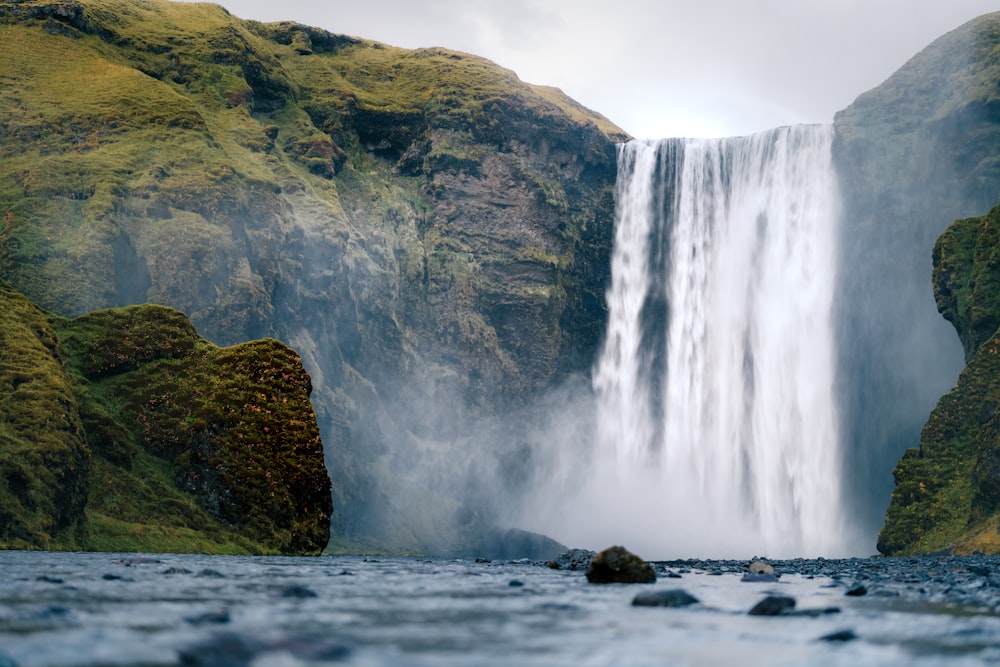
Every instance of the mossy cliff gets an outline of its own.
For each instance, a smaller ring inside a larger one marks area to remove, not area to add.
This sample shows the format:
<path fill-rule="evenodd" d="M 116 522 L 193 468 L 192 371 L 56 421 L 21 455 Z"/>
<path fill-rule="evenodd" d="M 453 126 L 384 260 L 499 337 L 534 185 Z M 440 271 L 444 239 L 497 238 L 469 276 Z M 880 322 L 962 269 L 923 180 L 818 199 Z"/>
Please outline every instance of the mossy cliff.
<path fill-rule="evenodd" d="M 319 432 L 309 399 L 310 380 L 296 354 L 275 340 L 263 340 L 221 349 L 199 337 L 187 318 L 175 310 L 158 306 L 137 306 L 95 312 L 70 320 L 47 314 L 7 287 L 1 287 L 0 387 L 5 392 L 0 403 L 0 474 L 0 547 L 305 554 L 321 552 L 329 539 L 330 489 Z"/>
<path fill-rule="evenodd" d="M 938 399 L 953 386 L 963 364 L 961 348 L 951 327 L 937 314 L 930 287 L 931 251 L 937 238 L 953 220 L 981 215 L 1000 200 L 1000 13 L 973 20 L 936 40 L 878 87 L 860 96 L 851 106 L 836 115 L 833 153 L 844 196 L 843 222 L 839 242 L 838 300 L 834 318 L 838 326 L 838 401 L 842 412 L 841 439 L 850 445 L 846 462 L 848 497 L 856 501 L 852 511 L 873 534 L 881 525 L 893 486 L 889 471 L 905 450 L 917 443 L 921 427 Z"/>
<path fill-rule="evenodd" d="M 894 470 L 896 486 L 878 542 L 878 549 L 885 554 L 926 553 L 947 550 L 959 553 L 1000 552 L 1000 366 L 1000 206 L 986 216 L 956 221 L 939 239 L 934 248 L 934 294 L 941 313 L 954 325 L 965 348 L 967 363 L 954 389 L 938 402 L 921 434 L 919 448 L 908 450 Z"/>
<path fill-rule="evenodd" d="M 554 89 L 525 84 L 512 73 L 478 57 L 440 49 L 404 50 L 296 24 L 243 21 L 215 5 L 135 0 L 22 0 L 0 4 L 0 113 L 8 119 L 0 138 L 0 275 L 42 307 L 65 316 L 149 300 L 187 312 L 200 332 L 219 345 L 272 336 L 297 348 L 316 385 L 313 395 L 333 479 L 335 540 L 440 552 L 465 539 L 449 527 L 488 523 L 491 507 L 472 498 L 490 484 L 517 484 L 527 457 L 505 415 L 567 376 L 587 368 L 601 336 L 613 221 L 614 145 L 625 133 Z M 489 433 L 498 424 L 512 433 L 494 440 Z M 501 479 L 477 479 L 478 471 L 497 471 Z M 437 470 L 437 481 L 419 474 Z"/>

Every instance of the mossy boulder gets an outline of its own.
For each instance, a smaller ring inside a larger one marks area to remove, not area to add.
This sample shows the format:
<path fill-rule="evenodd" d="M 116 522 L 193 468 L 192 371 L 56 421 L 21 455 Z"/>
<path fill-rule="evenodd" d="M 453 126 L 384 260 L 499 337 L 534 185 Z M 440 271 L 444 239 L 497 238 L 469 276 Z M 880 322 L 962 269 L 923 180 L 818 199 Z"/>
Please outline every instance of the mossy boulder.
<path fill-rule="evenodd" d="M 955 325 L 965 348 L 968 362 L 953 390 L 939 400 L 921 434 L 919 448 L 908 450 L 893 471 L 896 484 L 877 546 L 885 554 L 917 554 L 948 550 L 957 553 L 1000 553 L 1000 352 L 1000 289 L 1000 241 L 995 230 L 1000 226 L 1000 208 L 994 208 L 987 216 L 956 221 L 940 238 L 934 248 L 934 292 L 940 312 Z"/>
<path fill-rule="evenodd" d="M 5 285 L 0 285 L 0 479 L 0 547 L 21 548 L 317 554 L 328 544 L 331 489 L 318 428 L 310 401 L 311 383 L 297 354 L 275 340 L 261 340 L 221 349 L 200 338 L 184 314 L 169 308 L 147 305 L 100 311 L 69 320 L 46 313 Z"/>
<path fill-rule="evenodd" d="M 600 552 L 593 557 L 586 571 L 587 582 L 599 584 L 616 583 L 655 583 L 656 579 L 655 571 L 652 566 L 639 557 L 621 546 L 614 546 Z"/>

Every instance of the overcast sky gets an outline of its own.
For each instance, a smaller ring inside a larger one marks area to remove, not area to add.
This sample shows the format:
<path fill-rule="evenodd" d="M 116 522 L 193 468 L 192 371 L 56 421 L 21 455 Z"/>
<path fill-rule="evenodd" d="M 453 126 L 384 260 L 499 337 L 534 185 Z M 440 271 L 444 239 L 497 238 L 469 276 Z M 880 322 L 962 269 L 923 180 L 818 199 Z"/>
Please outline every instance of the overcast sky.
<path fill-rule="evenodd" d="M 603 114 L 635 137 L 720 136 L 740 135 L 791 123 L 832 121 L 833 114 L 882 81 L 930 42 L 974 17 L 999 9 L 995 0 L 618 0 L 280 0 L 223 0 L 219 3 L 239 17 L 268 21 L 289 20 L 407 48 L 439 46 L 483 56 L 517 72 L 522 81 L 557 86 L 579 102 Z"/>

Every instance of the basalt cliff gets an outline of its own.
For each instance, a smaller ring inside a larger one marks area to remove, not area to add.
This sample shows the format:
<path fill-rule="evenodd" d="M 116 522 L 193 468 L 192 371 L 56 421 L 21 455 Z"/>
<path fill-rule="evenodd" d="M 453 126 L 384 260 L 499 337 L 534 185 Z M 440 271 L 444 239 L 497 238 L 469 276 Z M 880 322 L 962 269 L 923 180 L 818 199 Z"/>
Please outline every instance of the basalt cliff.
<path fill-rule="evenodd" d="M 136 0 L 18 0 L 0 4 L 0 213 L 0 276 L 41 308 L 69 320 L 64 349 L 84 323 L 130 316 L 84 313 L 152 302 L 182 311 L 212 344 L 229 346 L 267 337 L 294 347 L 312 378 L 312 396 L 332 486 L 332 548 L 454 553 L 495 538 L 502 518 L 488 500 L 498 488 L 517 487 L 530 463 L 519 418 L 539 392 L 588 368 L 601 335 L 612 231 L 615 143 L 627 137 L 604 118 L 579 106 L 556 89 L 524 84 L 512 73 L 476 56 L 440 49 L 404 50 L 292 23 L 265 24 L 238 19 L 216 5 Z M 183 485 L 205 511 L 226 514 L 222 494 L 204 492 L 214 473 L 203 462 L 205 450 L 237 446 L 231 430 L 218 445 L 213 402 L 190 411 L 180 431 L 165 429 L 174 408 L 164 405 L 152 430 L 168 439 L 152 448 L 181 458 Z M 108 406 L 86 399 L 97 431 L 74 424 L 66 451 L 102 450 L 109 475 L 131 455 L 130 442 L 102 419 Z M 149 401 L 173 392 L 159 372 L 136 379 L 96 377 L 98 398 L 123 390 L 135 415 L 150 414 Z M 229 382 L 205 365 L 193 384 Z M 243 363 L 226 350 L 209 355 L 228 369 Z M 69 489 L 78 514 L 84 491 Z M 281 533 L 284 540 L 301 539 L 301 530 Z M 250 343 L 270 355 L 277 345 Z M 253 489 L 267 506 L 267 489 Z"/>

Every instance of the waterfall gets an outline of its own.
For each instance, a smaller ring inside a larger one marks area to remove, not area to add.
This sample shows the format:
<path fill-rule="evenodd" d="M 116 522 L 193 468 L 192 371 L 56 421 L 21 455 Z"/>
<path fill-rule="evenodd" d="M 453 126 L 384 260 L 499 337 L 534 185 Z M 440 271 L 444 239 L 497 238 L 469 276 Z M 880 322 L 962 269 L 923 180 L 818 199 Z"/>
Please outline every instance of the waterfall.
<path fill-rule="evenodd" d="M 835 280 L 838 195 L 830 154 L 833 129 L 824 125 L 782 128 L 748 137 L 711 140 L 634 141 L 619 147 L 616 230 L 606 341 L 594 375 L 599 468 L 590 484 L 600 486 L 603 505 L 614 504 L 633 519 L 605 528 L 607 541 L 630 529 L 650 556 L 841 556 L 848 548 L 841 499 L 841 456 L 833 389 L 834 347 L 831 311 Z M 595 526 L 602 521 L 599 511 L 593 515 Z"/>

